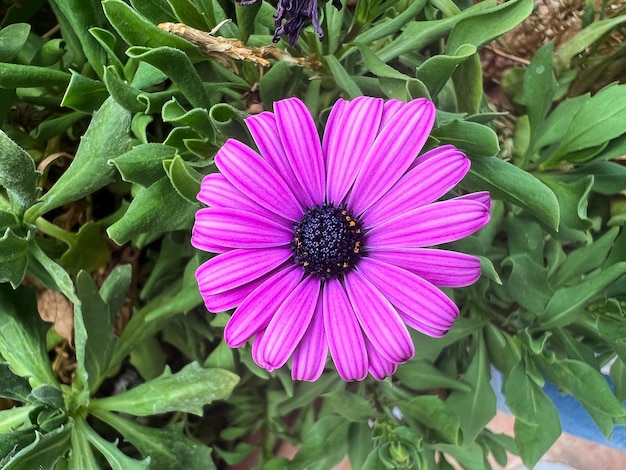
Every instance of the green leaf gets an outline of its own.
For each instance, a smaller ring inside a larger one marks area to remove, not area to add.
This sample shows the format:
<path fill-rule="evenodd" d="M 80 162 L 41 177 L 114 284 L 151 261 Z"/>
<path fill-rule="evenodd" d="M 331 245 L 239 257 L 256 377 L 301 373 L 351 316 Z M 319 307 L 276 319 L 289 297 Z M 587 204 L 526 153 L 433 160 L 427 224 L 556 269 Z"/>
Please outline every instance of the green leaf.
<path fill-rule="evenodd" d="M 245 43 L 247 42 L 250 36 L 254 31 L 257 14 L 261 8 L 262 2 L 257 2 L 251 5 L 241 5 L 235 2 L 235 11 L 239 33 L 239 39 Z"/>
<path fill-rule="evenodd" d="M 353 99 L 363 94 L 360 89 L 336 57 L 332 55 L 324 56 L 324 61 L 336 83 L 336 85 L 346 93 L 349 99 Z"/>
<path fill-rule="evenodd" d="M 167 22 L 176 22 L 176 18 L 167 0 L 131 0 L 131 4 L 136 11 L 150 22 L 156 24 Z"/>
<path fill-rule="evenodd" d="M 171 160 L 167 160 L 163 162 L 165 170 L 172 185 L 179 195 L 183 197 L 188 201 L 192 203 L 196 203 L 203 175 L 196 170 L 178 155 Z"/>
<path fill-rule="evenodd" d="M 457 111 L 471 114 L 477 114 L 483 100 L 483 80 L 482 65 L 478 54 L 476 53 L 460 64 L 452 75 L 457 104 Z"/>
<path fill-rule="evenodd" d="M 612 18 L 596 21 L 583 29 L 558 48 L 554 58 L 556 71 L 559 72 L 570 64 L 572 59 L 576 55 L 584 50 L 598 40 L 615 27 L 626 21 L 626 16 L 618 15 Z"/>
<path fill-rule="evenodd" d="M 80 303 L 80 301 L 76 295 L 74 289 L 74 285 L 70 276 L 59 264 L 55 262 L 40 248 L 35 239 L 33 239 L 30 244 L 30 252 L 32 256 L 41 266 L 49 276 L 54 285 L 53 286 L 47 285 L 49 288 L 61 291 L 68 299 L 74 303 Z M 32 270 L 32 263 L 28 268 Z M 42 280 L 40 275 L 39 279 Z"/>
<path fill-rule="evenodd" d="M 432 97 L 436 97 L 451 77 L 457 66 L 475 54 L 477 50 L 475 46 L 468 44 L 463 44 L 451 55 L 438 54 L 429 58 L 417 68 L 416 74 L 416 78 L 425 84 L 429 91 Z"/>
<path fill-rule="evenodd" d="M 470 191 L 488 190 L 492 198 L 504 200 L 524 209 L 551 228 L 555 230 L 559 227 L 560 213 L 558 201 L 552 190 L 532 175 L 498 158 L 473 158 L 470 171 L 463 181 L 462 186 Z"/>
<path fill-rule="evenodd" d="M 28 38 L 31 28 L 29 24 L 23 23 L 18 23 L 16 24 L 10 24 L 0 30 L 0 62 L 6 63 L 12 61 L 23 48 Z"/>
<path fill-rule="evenodd" d="M 94 115 L 88 129 L 82 139 L 71 164 L 54 185 L 24 217 L 28 220 L 33 220 L 37 217 L 53 209 L 86 196 L 108 184 L 114 180 L 115 169 L 107 162 L 128 150 L 129 142 L 128 130 L 130 125 L 130 116 L 128 112 L 113 100 L 109 98 Z"/>
<path fill-rule="evenodd" d="M 8 89 L 37 87 L 50 88 L 54 87 L 65 88 L 70 81 L 70 74 L 66 72 L 61 71 L 50 68 L 28 65 L 3 63 L 0 69 L 0 88 Z"/>
<path fill-rule="evenodd" d="M 0 397 L 6 398 L 22 402 L 26 402 L 31 390 L 28 380 L 22 377 L 17 376 L 11 372 L 10 368 L 8 363 L 0 362 Z"/>
<path fill-rule="evenodd" d="M 123 180 L 139 184 L 145 187 L 149 186 L 164 176 L 163 161 L 164 160 L 173 158 L 177 153 L 175 148 L 156 143 L 146 143 L 135 146 L 130 150 L 109 161 L 109 165 L 115 165 Z"/>
<path fill-rule="evenodd" d="M 534 4 L 532 0 L 510 0 L 506 2 L 486 11 L 484 11 L 479 15 L 463 19 L 456 24 L 450 34 L 448 40 L 447 48 L 448 52 L 455 51 L 464 44 L 470 44 L 475 46 L 480 49 L 484 45 L 512 29 L 530 15 L 533 9 Z"/>
<path fill-rule="evenodd" d="M 147 107 L 145 101 L 138 99 L 142 92 L 141 90 L 130 85 L 126 81 L 121 78 L 113 67 L 110 66 L 105 68 L 103 80 L 107 90 L 111 97 L 131 113 L 142 113 L 147 112 Z"/>
<path fill-rule="evenodd" d="M 104 0 L 102 4 L 105 14 L 111 24 L 127 44 L 131 46 L 139 45 L 148 48 L 157 48 L 161 46 L 167 46 L 178 49 L 184 52 L 200 55 L 195 45 L 175 35 L 163 31 L 121 0 Z"/>
<path fill-rule="evenodd" d="M 37 405 L 27 405 L 25 406 L 17 406 L 12 408 L 0 410 L 0 436 L 5 435 L 18 428 L 28 422 L 30 413 L 35 409 Z M 13 448 L 12 444 L 10 448 Z M 1 451 L 0 455 L 2 455 Z"/>
<path fill-rule="evenodd" d="M 147 188 L 138 190 L 125 215 L 119 220 L 110 226 L 107 231 L 110 237 L 119 245 L 126 243 L 139 234 L 148 233 L 155 234 L 189 228 L 199 204 L 192 204 L 182 198 L 172 186 L 168 178 L 163 178 Z"/>
<path fill-rule="evenodd" d="M 101 228 L 96 224 L 92 222 L 88 222 L 80 227 L 78 233 L 72 234 L 66 241 L 70 241 L 70 246 L 60 259 L 60 263 L 67 268 L 68 271 L 74 274 L 81 270 L 93 272 L 107 264 L 110 260 L 111 254 Z"/>
<path fill-rule="evenodd" d="M 372 436 L 372 431 L 367 423 L 351 423 L 348 432 L 348 451 L 349 461 L 352 469 L 362 469 L 365 462 L 373 447 Z"/>
<path fill-rule="evenodd" d="M 33 377 L 33 385 L 50 384 L 58 384 L 53 374 L 46 347 L 46 334 L 49 327 L 40 319 L 38 314 L 34 289 L 27 287 L 18 287 L 15 291 L 5 284 L 0 284 L 0 355 L 10 366 L 13 373 L 21 377 Z"/>
<path fill-rule="evenodd" d="M 621 317 L 617 319 L 609 317 L 599 316 L 596 320 L 596 326 L 601 337 L 606 341 L 619 357 L 622 361 L 622 363 L 626 363 L 626 325 Z"/>
<path fill-rule="evenodd" d="M 447 402 L 434 395 L 421 395 L 404 403 L 400 402 L 398 406 L 404 415 L 414 419 L 437 432 L 444 441 L 459 445 L 461 440 L 460 431 L 460 419 L 453 409 L 449 406 Z"/>
<path fill-rule="evenodd" d="M 462 432 L 464 446 L 474 441 L 479 434 L 496 414 L 496 396 L 490 382 L 490 366 L 486 352 L 485 342 L 481 335 L 476 335 L 477 345 L 474 355 L 463 377 L 464 382 L 472 387 L 471 391 L 452 390 L 445 403 L 460 417 L 460 428 Z"/>
<path fill-rule="evenodd" d="M 77 417 L 73 422 L 71 440 L 72 449 L 69 455 L 68 464 L 71 469 L 100 469 L 93 452 L 90 444 L 85 434 L 85 428 L 88 426 L 83 417 Z"/>
<path fill-rule="evenodd" d="M 373 417 L 377 414 L 374 410 L 371 403 L 365 398 L 349 392 L 345 390 L 337 390 L 322 395 L 324 401 L 330 405 L 337 415 L 341 416 L 351 422 L 364 422 Z"/>
<path fill-rule="evenodd" d="M 77 431 L 85 438 L 105 457 L 112 470 L 149 470 L 150 458 L 140 461 L 130 458 L 120 451 L 116 444 L 109 442 L 96 433 L 83 419 L 76 422 Z M 76 467 L 79 468 L 89 468 L 87 467 Z"/>
<path fill-rule="evenodd" d="M 100 26 L 104 26 L 105 22 L 101 5 L 95 2 L 85 2 L 81 0 L 54 0 L 54 4 L 60 11 L 62 15 L 71 26 L 73 34 L 75 34 L 81 46 L 81 51 L 85 56 L 89 64 L 101 78 L 107 60 L 107 54 L 95 38 L 89 32 L 89 28 Z"/>
<path fill-rule="evenodd" d="M 521 253 L 508 256 L 502 262 L 502 266 L 511 266 L 511 272 L 507 281 L 506 286 L 512 298 L 524 308 L 535 314 L 544 310 L 554 291 L 548 282 L 547 270 L 531 258 L 528 253 Z"/>
<path fill-rule="evenodd" d="M 30 401 L 35 400 L 43 404 L 51 407 L 60 408 L 64 407 L 64 399 L 63 392 L 58 388 L 54 386 L 48 384 L 44 384 L 37 387 L 33 388 L 30 394 Z"/>
<path fill-rule="evenodd" d="M 139 61 L 146 62 L 164 72 L 168 77 L 182 92 L 193 107 L 202 108 L 207 108 L 212 104 L 207 91 L 201 79 L 189 58 L 182 50 L 173 47 L 163 46 L 154 48 L 135 46 L 128 49 L 126 52 L 128 56 Z"/>
<path fill-rule="evenodd" d="M 473 156 L 492 156 L 497 154 L 500 150 L 498 141 L 498 137 L 492 129 L 484 125 L 478 123 L 467 121 L 454 120 L 450 122 L 433 129 L 431 135 L 442 143 L 451 144 Z"/>
<path fill-rule="evenodd" d="M 516 416 L 514 427 L 514 437 L 517 448 L 526 466 L 532 468 L 551 446 L 561 434 L 561 427 L 557 409 L 543 391 L 526 375 L 524 362 L 520 361 L 511 369 L 504 383 L 504 394 L 507 405 Z"/>
<path fill-rule="evenodd" d="M 104 373 L 107 369 L 115 347 L 116 339 L 112 332 L 112 316 L 108 306 L 99 294 L 97 287 L 91 276 L 82 270 L 76 278 L 76 291 L 81 303 L 74 304 L 74 316 L 75 344 L 77 364 L 77 372 L 86 386 L 92 393 L 100 383 Z"/>
<path fill-rule="evenodd" d="M 626 262 L 620 262 L 610 266 L 603 270 L 593 275 L 586 278 L 579 284 L 558 289 L 547 305 L 544 311 L 538 314 L 543 329 L 553 328 L 566 325 L 574 321 L 583 311 L 587 303 L 595 297 L 599 296 L 606 287 L 613 282 L 626 273 Z"/>
<path fill-rule="evenodd" d="M 334 464 L 338 463 L 345 454 L 347 438 L 348 421 L 338 416 L 326 416 L 317 420 L 305 435 L 301 447 L 295 457 L 281 468 L 297 470 L 308 467 L 314 464 L 319 464 L 323 462 L 325 468 L 331 468 Z"/>
<path fill-rule="evenodd" d="M 191 0 L 167 0 L 177 18 L 178 22 L 183 23 L 194 28 L 206 31 L 210 31 L 215 24 L 211 25 L 197 7 Z"/>
<path fill-rule="evenodd" d="M 588 273 L 602 265 L 607 257 L 619 232 L 619 227 L 613 227 L 606 232 L 603 236 L 586 245 L 571 252 L 567 256 L 565 260 L 551 278 L 552 284 L 556 287 L 560 287 L 574 279 L 581 279 L 582 275 Z"/>
<path fill-rule="evenodd" d="M 8 461 L 2 466 L 3 470 L 17 470 L 41 468 L 53 468 L 56 461 L 65 455 L 68 451 L 70 447 L 71 431 L 71 427 L 65 426 L 48 433 L 44 434 L 37 432 L 34 442 L 18 451 L 17 453 L 8 458 Z"/>
<path fill-rule="evenodd" d="M 25 152 L 22 148 L 9 138 L 5 133 L 0 130 L 0 185 L 6 189 L 11 205 L 11 211 L 19 217 L 23 215 L 24 211 L 35 203 L 37 191 L 37 183 L 38 173 L 35 168 L 35 164 L 29 154 Z"/>
<path fill-rule="evenodd" d="M 573 117 L 565 135 L 557 150 L 544 162 L 540 166 L 541 170 L 559 165 L 562 161 L 581 162 L 590 158 L 573 158 L 570 154 L 606 143 L 610 140 L 623 134 L 626 130 L 620 123 L 626 120 L 626 85 L 613 85 L 604 88 L 587 101 Z"/>
<path fill-rule="evenodd" d="M 394 377 L 401 381 L 405 386 L 417 391 L 443 388 L 468 392 L 472 389 L 469 385 L 455 377 L 451 377 L 433 366 L 429 360 L 414 359 L 399 367 Z"/>
<path fill-rule="evenodd" d="M 0 283 L 10 282 L 14 289 L 20 285 L 24 277 L 28 263 L 28 254 L 29 240 L 16 235 L 11 228 L 6 228 L 2 237 L 0 237 Z"/>
<path fill-rule="evenodd" d="M 173 411 L 182 411 L 201 416 L 203 411 L 203 406 L 217 400 L 226 398 L 232 391 L 239 379 L 235 374 L 221 369 L 203 369 L 198 363 L 194 362 L 189 364 L 176 374 L 171 374 L 169 368 L 159 377 L 115 396 L 91 400 L 91 409 L 101 409 L 128 413 L 138 416 L 145 416 Z"/>
<path fill-rule="evenodd" d="M 108 424 L 117 431 L 141 453 L 143 457 L 150 457 L 150 468 L 174 470 L 188 470 L 192 469 L 217 470 L 211 457 L 211 449 L 196 441 L 185 436 L 180 426 L 171 426 L 164 428 L 155 428 L 143 426 L 132 421 L 122 418 L 115 414 L 100 410 L 93 410 L 94 416 Z"/>
<path fill-rule="evenodd" d="M 605 378 L 598 370 L 583 362 L 568 359 L 551 362 L 546 361 L 542 362 L 542 369 L 548 378 L 562 390 L 571 394 L 586 407 L 598 410 L 614 418 L 626 416 L 626 411 L 611 390 Z"/>
<path fill-rule="evenodd" d="M 403 26 L 413 19 L 425 6 L 427 0 L 412 0 L 403 11 L 395 16 L 392 15 L 388 20 L 379 23 L 373 26 L 369 24 L 364 24 L 364 30 L 356 37 L 356 42 L 365 44 L 369 44 L 376 40 L 395 33 L 401 30 Z"/>
<path fill-rule="evenodd" d="M 553 42 L 549 42 L 538 50 L 533 57 L 524 74 L 524 82 L 523 86 L 524 100 L 529 120 L 529 140 L 532 144 L 528 148 L 528 154 L 533 152 L 539 135 L 543 132 L 543 124 L 546 116 L 551 107 L 554 96 L 558 86 L 552 67 L 552 62 L 554 45 Z"/>

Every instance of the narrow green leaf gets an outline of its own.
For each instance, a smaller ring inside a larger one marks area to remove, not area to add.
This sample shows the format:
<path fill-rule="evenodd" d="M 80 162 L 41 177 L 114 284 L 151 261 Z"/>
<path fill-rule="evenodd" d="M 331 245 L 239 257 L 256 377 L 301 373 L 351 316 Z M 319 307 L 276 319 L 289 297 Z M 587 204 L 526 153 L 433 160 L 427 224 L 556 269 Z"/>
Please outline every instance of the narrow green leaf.
<path fill-rule="evenodd" d="M 360 89 L 336 57 L 332 55 L 328 55 L 323 58 L 338 87 L 342 89 L 347 94 L 350 99 L 353 99 L 363 94 Z"/>
<path fill-rule="evenodd" d="M 22 287 L 12 290 L 7 284 L 0 284 L 0 354 L 4 360 L 8 362 L 13 373 L 21 377 L 32 377 L 34 385 L 49 384 L 58 384 L 53 374 L 46 347 L 46 334 L 49 328 L 40 318 L 38 313 L 34 288 Z"/>
<path fill-rule="evenodd" d="M 19 88 L 42 87 L 48 88 L 55 87 L 64 88 L 70 83 L 70 74 L 65 72 L 49 68 L 29 65 L 3 63 L 0 69 L 0 88 L 11 89 Z"/>
<path fill-rule="evenodd" d="M 168 178 L 163 178 L 147 188 L 140 188 L 124 216 L 108 228 L 107 232 L 112 239 L 121 246 L 134 237 L 144 233 L 150 233 L 155 234 L 188 228 L 191 224 L 198 205 L 190 203 L 181 197 L 171 184 Z"/>
<path fill-rule="evenodd" d="M 453 390 L 446 401 L 451 410 L 460 418 L 460 428 L 462 432 L 464 446 L 474 441 L 479 434 L 496 414 L 496 396 L 491 385 L 490 363 L 487 356 L 485 342 L 481 335 L 476 335 L 477 345 L 474 355 L 463 377 L 464 382 L 472 387 L 471 391 Z"/>
<path fill-rule="evenodd" d="M 11 228 L 7 228 L 0 239 L 0 283 L 10 282 L 14 289 L 20 285 L 25 275 L 28 263 L 28 254 L 29 240 L 15 234 Z"/>
<path fill-rule="evenodd" d="M 594 275 L 587 278 L 579 284 L 558 289 L 547 305 L 544 311 L 539 314 L 542 328 L 547 329 L 566 325 L 572 322 L 583 312 L 584 308 L 588 302 L 602 293 L 603 289 L 626 273 L 626 262 L 620 262 L 610 266 Z"/>
<path fill-rule="evenodd" d="M 130 114 L 110 97 L 94 115 L 90 124 L 80 143 L 75 156 L 70 166 L 61 176 L 50 190 L 41 198 L 39 203 L 31 208 L 25 216 L 26 220 L 34 220 L 39 216 L 53 209 L 81 198 L 108 184 L 114 180 L 115 169 L 108 165 L 108 161 L 127 151 L 130 142 L 128 134 L 130 123 Z"/>
<path fill-rule="evenodd" d="M 18 428 L 28 422 L 30 413 L 34 410 L 37 405 L 27 405 L 25 406 L 17 406 L 8 409 L 0 410 L 0 436 L 5 435 Z"/>
<path fill-rule="evenodd" d="M 245 43 L 247 42 L 250 36 L 254 31 L 257 14 L 262 6 L 263 2 L 257 2 L 251 5 L 241 5 L 237 3 L 235 5 L 235 12 L 237 20 L 237 24 L 239 31 L 239 39 Z"/>
<path fill-rule="evenodd" d="M 476 53 L 460 64 L 452 74 L 457 103 L 457 110 L 464 113 L 475 114 L 479 112 L 480 106 L 483 99 L 483 76 L 482 65 L 478 54 Z"/>
<path fill-rule="evenodd" d="M 341 416 L 351 422 L 365 422 L 369 419 L 374 418 L 377 413 L 374 410 L 371 403 L 365 398 L 349 392 L 345 390 L 339 390 L 323 394 L 324 401 L 332 407 L 337 415 Z"/>
<path fill-rule="evenodd" d="M 94 416 L 108 424 L 115 429 L 142 454 L 144 458 L 150 458 L 150 468 L 177 469 L 190 469 L 217 470 L 211 457 L 211 449 L 196 441 L 185 436 L 180 426 L 171 426 L 164 428 L 155 428 L 143 426 L 135 422 L 122 418 L 118 415 L 101 410 L 93 409 Z"/>
<path fill-rule="evenodd" d="M 416 78 L 423 82 L 427 87 L 432 97 L 436 97 L 451 77 L 457 66 L 475 54 L 477 50 L 475 46 L 468 44 L 464 44 L 450 55 L 438 54 L 427 59 L 424 63 L 419 66 L 416 72 Z"/>
<path fill-rule="evenodd" d="M 89 469 L 98 470 L 101 468 L 98 464 L 90 444 L 84 430 L 88 426 L 83 417 L 79 417 L 73 420 L 71 439 L 71 451 L 69 455 L 68 464 L 71 469 Z"/>
<path fill-rule="evenodd" d="M 364 25 L 364 31 L 358 35 L 355 42 L 366 44 L 370 44 L 376 40 L 395 33 L 401 30 L 403 26 L 413 19 L 424 7 L 426 3 L 426 0 L 412 0 L 404 10 L 396 16 L 392 15 L 389 19 L 372 26 L 368 24 Z"/>
<path fill-rule="evenodd" d="M 198 363 L 194 362 L 189 364 L 176 374 L 171 374 L 168 368 L 161 376 L 115 396 L 92 400 L 90 407 L 94 409 L 100 409 L 123 412 L 139 416 L 145 416 L 173 411 L 183 411 L 201 416 L 203 406 L 217 400 L 226 398 L 232 391 L 239 379 L 235 374 L 221 369 L 203 369 Z"/>
<path fill-rule="evenodd" d="M 471 387 L 463 381 L 459 380 L 455 377 L 451 377 L 432 365 L 430 361 L 426 360 L 411 360 L 399 368 L 394 376 L 406 386 L 417 391 L 427 390 L 439 388 L 443 388 L 468 392 L 471 391 Z"/>
<path fill-rule="evenodd" d="M 176 18 L 167 0 L 131 0 L 130 2 L 134 9 L 142 16 L 152 23 L 157 24 L 165 22 L 176 22 Z"/>
<path fill-rule="evenodd" d="M 11 211 L 20 218 L 23 215 L 24 211 L 35 203 L 37 191 L 36 187 L 38 175 L 34 162 L 29 154 L 0 130 L 0 185 L 6 189 L 11 205 Z"/>
<path fill-rule="evenodd" d="M 208 108 L 211 103 L 209 96 L 201 79 L 189 58 L 182 50 L 167 46 L 155 47 L 155 48 L 135 46 L 130 48 L 126 51 L 127 55 L 132 58 L 141 61 L 146 62 L 164 72 L 180 90 L 190 102 L 193 107 L 204 108 Z"/>
<path fill-rule="evenodd" d="M 349 423 L 344 419 L 338 416 L 326 416 L 317 420 L 308 431 L 303 439 L 301 448 L 291 462 L 287 463 L 282 468 L 293 470 L 297 470 L 324 462 L 325 468 L 330 468 L 341 460 L 346 450 L 347 432 Z"/>
<path fill-rule="evenodd" d="M 538 50 L 533 57 L 524 74 L 524 82 L 523 86 L 524 94 L 524 100 L 529 120 L 529 140 L 532 144 L 528 148 L 528 154 L 530 154 L 536 149 L 535 144 L 540 136 L 543 132 L 543 124 L 546 116 L 551 107 L 558 85 L 553 71 L 552 62 L 554 46 L 553 42 L 549 42 Z"/>
<path fill-rule="evenodd" d="M 168 3 L 175 15 L 178 21 L 194 28 L 209 32 L 215 24 L 211 25 L 207 18 L 203 15 L 196 5 L 190 0 L 168 0 Z"/>
<path fill-rule="evenodd" d="M 145 187 L 149 186 L 164 176 L 163 160 L 170 159 L 174 157 L 177 153 L 175 148 L 156 143 L 145 143 L 134 147 L 130 150 L 109 161 L 109 165 L 115 165 L 123 180 L 139 184 Z"/>
<path fill-rule="evenodd" d="M 32 239 L 30 246 L 30 252 L 33 257 L 41 266 L 50 277 L 50 279 L 54 282 L 55 286 L 47 286 L 50 288 L 54 288 L 61 291 L 69 300 L 76 304 L 80 302 L 74 291 L 74 285 L 72 280 L 67 271 L 54 261 L 40 248 L 35 239 Z"/>
<path fill-rule="evenodd" d="M 532 0 L 510 0 L 484 12 L 479 15 L 468 18 L 464 18 L 455 25 L 449 36 L 447 48 L 448 52 L 455 51 L 463 44 L 470 44 L 475 46 L 480 49 L 483 45 L 500 36 L 512 29 L 530 15 L 533 9 L 534 3 Z"/>
<path fill-rule="evenodd" d="M 83 420 L 79 420 L 76 424 L 77 431 L 92 444 L 105 458 L 113 470 L 149 470 L 150 458 L 139 461 L 131 458 L 127 456 L 117 447 L 116 443 L 112 443 L 104 439 L 98 434 Z M 88 468 L 86 467 L 77 467 L 80 468 Z"/>
<path fill-rule="evenodd" d="M 26 402 L 30 393 L 31 388 L 27 379 L 18 376 L 12 373 L 8 363 L 0 362 L 0 397 L 7 398 L 17 401 Z"/>
<path fill-rule="evenodd" d="M 500 151 L 498 137 L 492 129 L 485 125 L 469 121 L 454 120 L 433 129 L 431 135 L 442 143 L 451 144 L 473 156 L 494 156 Z"/>
<path fill-rule="evenodd" d="M 400 402 L 398 406 L 405 416 L 409 416 L 425 425 L 438 433 L 445 441 L 454 444 L 459 445 L 461 441 L 460 430 L 460 419 L 458 415 L 448 403 L 433 395 L 421 395 L 404 403 Z"/>
<path fill-rule="evenodd" d="M 81 303 L 74 304 L 74 316 L 75 344 L 77 364 L 77 372 L 89 390 L 93 392 L 102 379 L 104 373 L 107 369 L 115 347 L 116 339 L 112 332 L 111 315 L 109 308 L 100 295 L 96 285 L 90 275 L 81 270 L 76 279 L 76 291 Z"/>
<path fill-rule="evenodd" d="M 469 173 L 462 182 L 462 186 L 471 191 L 488 190 L 493 198 L 504 200 L 524 209 L 554 230 L 558 229 L 560 217 L 560 211 L 558 201 L 554 193 L 544 184 L 532 175 L 498 158 L 473 158 L 472 166 Z"/>
<path fill-rule="evenodd" d="M 7 63 L 12 61 L 23 48 L 28 38 L 31 29 L 29 24 L 23 23 L 18 23 L 16 24 L 10 24 L 0 30 L 0 62 Z"/>
<path fill-rule="evenodd" d="M 36 433 L 35 441 L 22 449 L 12 456 L 3 466 L 3 470 L 18 470 L 42 468 L 53 468 L 56 461 L 65 455 L 68 451 L 70 447 L 71 433 L 71 427 L 65 426 L 45 434 Z"/>

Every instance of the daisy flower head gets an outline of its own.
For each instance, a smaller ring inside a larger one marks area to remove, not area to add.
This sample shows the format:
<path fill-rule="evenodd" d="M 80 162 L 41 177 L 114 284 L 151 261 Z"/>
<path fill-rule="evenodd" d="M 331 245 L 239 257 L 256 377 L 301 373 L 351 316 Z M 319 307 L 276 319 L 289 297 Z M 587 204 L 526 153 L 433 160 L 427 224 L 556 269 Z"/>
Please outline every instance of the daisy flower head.
<path fill-rule="evenodd" d="M 468 286 L 480 277 L 480 263 L 477 257 L 432 247 L 462 238 L 482 228 L 488 222 L 491 202 L 488 193 L 474 193 L 440 201 L 464 176 L 471 165 L 466 156 L 454 147 L 447 144 L 419 155 L 435 122 L 435 105 L 421 98 L 407 103 L 361 96 L 351 101 L 339 100 L 331 110 L 321 141 L 311 114 L 297 97 L 274 102 L 274 111 L 248 117 L 245 121 L 259 152 L 238 141 L 229 139 L 214 157 L 219 172 L 204 177 L 198 199 L 209 207 L 198 210 L 191 240 L 196 248 L 218 254 L 197 268 L 196 278 L 207 309 L 215 313 L 236 308 L 224 330 L 225 342 L 235 349 L 251 339 L 254 362 L 270 371 L 282 367 L 291 357 L 293 379 L 315 381 L 324 370 L 329 352 L 339 374 L 346 381 L 364 379 L 368 373 L 380 381 L 415 354 L 408 326 L 432 337 L 443 337 L 459 314 L 458 306 L 438 288 Z"/>

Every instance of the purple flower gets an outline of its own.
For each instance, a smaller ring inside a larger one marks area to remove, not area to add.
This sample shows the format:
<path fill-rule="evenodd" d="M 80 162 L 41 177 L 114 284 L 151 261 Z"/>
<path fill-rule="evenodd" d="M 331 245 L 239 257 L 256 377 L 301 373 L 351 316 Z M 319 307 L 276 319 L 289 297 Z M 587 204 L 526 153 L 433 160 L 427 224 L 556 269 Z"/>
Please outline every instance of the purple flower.
<path fill-rule="evenodd" d="M 457 307 L 438 287 L 459 287 L 473 284 L 480 276 L 480 261 L 474 256 L 429 247 L 467 237 L 488 223 L 491 202 L 488 193 L 476 193 L 436 202 L 463 178 L 471 162 L 453 146 L 445 145 L 418 156 L 436 119 L 433 103 L 422 98 L 407 103 L 361 96 L 351 101 L 339 100 L 331 110 L 321 144 L 313 118 L 300 100 L 292 98 L 275 102 L 274 113 L 266 112 L 245 119 L 260 154 L 238 141 L 228 140 L 214 158 L 220 172 L 204 177 L 198 199 L 210 207 L 198 210 L 192 238 L 194 247 L 219 254 L 203 264 L 195 274 L 208 311 L 218 312 L 237 307 L 225 329 L 225 341 L 235 349 L 253 338 L 252 353 L 256 363 L 270 371 L 282 366 L 292 357 L 292 377 L 298 380 L 317 380 L 326 365 L 328 350 L 343 380 L 363 380 L 368 372 L 378 380 L 393 373 L 398 365 L 414 356 L 414 346 L 406 325 L 434 338 L 444 336 L 460 312 Z"/>
<path fill-rule="evenodd" d="M 275 25 L 274 42 L 278 42 L 279 36 L 286 35 L 290 46 L 295 47 L 301 31 L 310 20 L 320 40 L 324 35 L 323 31 L 319 23 L 319 9 L 317 0 L 279 0 L 277 6 L 277 11 L 274 17 Z M 240 0 L 239 3 L 244 6 L 255 3 L 259 0 Z M 342 8 L 339 0 L 333 0 L 333 5 L 338 9 Z"/>

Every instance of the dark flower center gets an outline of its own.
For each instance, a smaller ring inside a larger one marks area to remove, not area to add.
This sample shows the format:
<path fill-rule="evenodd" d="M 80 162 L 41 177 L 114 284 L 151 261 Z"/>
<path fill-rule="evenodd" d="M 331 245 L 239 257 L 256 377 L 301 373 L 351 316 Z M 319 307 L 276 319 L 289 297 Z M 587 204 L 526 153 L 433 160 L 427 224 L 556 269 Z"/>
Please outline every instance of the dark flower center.
<path fill-rule="evenodd" d="M 294 259 L 297 264 L 301 265 L 307 274 L 311 274 L 323 279 L 337 278 L 341 274 L 353 268 L 360 257 L 362 236 L 362 230 L 359 221 L 346 209 L 342 207 L 336 207 L 332 204 L 323 204 L 306 210 L 302 218 L 294 226 L 294 239 L 291 244 L 294 254 Z"/>

